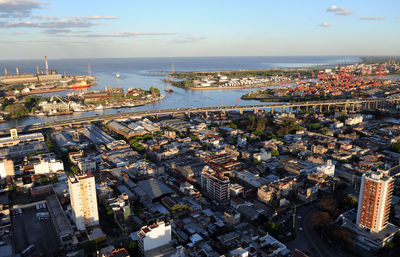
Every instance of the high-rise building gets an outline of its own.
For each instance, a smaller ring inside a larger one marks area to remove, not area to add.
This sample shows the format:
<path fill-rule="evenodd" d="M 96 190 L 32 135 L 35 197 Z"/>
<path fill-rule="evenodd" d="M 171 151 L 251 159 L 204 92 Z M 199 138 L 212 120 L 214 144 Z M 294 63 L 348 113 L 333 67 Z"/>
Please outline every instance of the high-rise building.
<path fill-rule="evenodd" d="M 9 176 L 14 176 L 15 174 L 14 168 L 14 164 L 12 160 L 10 159 L 1 159 L 0 162 L 0 179 L 2 179 Z"/>
<path fill-rule="evenodd" d="M 143 255 L 147 252 L 154 249 L 159 247 L 166 246 L 170 243 L 171 239 L 171 225 L 162 221 L 147 226 L 143 226 L 140 231 L 139 230 L 137 234 L 139 241 L 138 239 L 138 244 L 139 248 Z"/>
<path fill-rule="evenodd" d="M 389 177 L 379 173 L 374 172 L 369 174 L 364 174 L 362 177 L 360 191 L 356 225 L 368 229 L 372 232 L 379 232 L 385 228 L 388 223 L 394 181 L 392 177 Z"/>
<path fill-rule="evenodd" d="M 229 201 L 230 197 L 230 182 L 229 178 L 225 176 L 222 172 L 219 172 L 214 170 L 208 166 L 205 166 L 201 174 L 201 189 L 208 194 L 211 198 L 216 200 L 221 203 Z"/>
<path fill-rule="evenodd" d="M 79 231 L 80 230 L 85 230 L 86 227 L 94 226 L 99 224 L 98 208 L 96 194 L 95 179 L 91 172 L 76 174 L 68 177 L 68 181 L 72 211 L 74 220 Z"/>

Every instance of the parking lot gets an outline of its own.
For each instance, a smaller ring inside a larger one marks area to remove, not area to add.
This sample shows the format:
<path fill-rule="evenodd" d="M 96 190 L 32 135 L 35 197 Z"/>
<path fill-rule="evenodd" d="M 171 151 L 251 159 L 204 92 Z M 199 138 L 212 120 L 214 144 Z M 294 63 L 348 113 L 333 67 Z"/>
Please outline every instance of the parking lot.
<path fill-rule="evenodd" d="M 14 236 L 17 240 L 14 241 L 15 247 L 15 252 L 20 253 L 27 247 L 32 244 L 35 246 L 34 250 L 29 254 L 35 254 L 46 255 L 55 252 L 59 248 L 60 244 L 58 237 L 53 227 L 51 219 L 39 220 L 36 216 L 37 211 L 35 207 L 31 207 L 22 209 L 22 214 L 15 215 L 15 210 L 13 211 L 13 215 L 12 220 Z"/>

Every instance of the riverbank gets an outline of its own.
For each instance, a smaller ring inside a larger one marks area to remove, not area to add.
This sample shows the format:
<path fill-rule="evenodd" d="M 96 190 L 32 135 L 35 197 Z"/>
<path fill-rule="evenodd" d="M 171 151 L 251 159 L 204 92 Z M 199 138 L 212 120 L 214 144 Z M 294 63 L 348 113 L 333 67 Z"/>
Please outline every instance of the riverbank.
<path fill-rule="evenodd" d="M 260 88 L 275 87 L 280 85 L 284 87 L 284 86 L 288 84 L 295 83 L 293 82 L 284 82 L 286 83 L 278 82 L 267 82 L 256 84 L 249 86 L 244 85 L 238 86 L 205 86 L 201 87 L 191 86 L 187 87 L 180 85 L 183 83 L 174 81 L 175 82 L 171 83 L 173 86 L 184 89 L 197 90 L 199 91 L 204 90 L 238 90 L 255 89 Z"/>

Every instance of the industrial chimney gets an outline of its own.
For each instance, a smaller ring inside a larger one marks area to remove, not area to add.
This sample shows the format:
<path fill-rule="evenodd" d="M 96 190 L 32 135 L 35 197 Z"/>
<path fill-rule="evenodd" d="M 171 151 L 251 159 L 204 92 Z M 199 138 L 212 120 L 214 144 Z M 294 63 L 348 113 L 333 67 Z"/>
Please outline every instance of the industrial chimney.
<path fill-rule="evenodd" d="M 7 70 L 6 66 L 4 70 L 5 76 L 7 76 Z"/>
<path fill-rule="evenodd" d="M 45 56 L 45 61 L 46 71 L 46 75 L 49 75 L 49 70 L 47 56 Z"/>
<path fill-rule="evenodd" d="M 19 75 L 19 70 L 17 66 L 16 69 L 16 74 Z"/>

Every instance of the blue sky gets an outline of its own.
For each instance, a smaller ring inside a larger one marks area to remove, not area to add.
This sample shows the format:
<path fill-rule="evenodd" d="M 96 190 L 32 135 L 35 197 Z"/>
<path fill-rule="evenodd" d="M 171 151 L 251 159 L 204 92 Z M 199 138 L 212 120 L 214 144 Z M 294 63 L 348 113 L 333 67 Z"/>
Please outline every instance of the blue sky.
<path fill-rule="evenodd" d="M 175 1 L 89 0 L 0 0 L 0 59 L 20 59 L 41 58 L 45 55 L 55 58 L 132 57 L 195 56 L 270 56 L 305 55 L 400 55 L 400 1 L 396 0 L 333 1 L 317 0 L 284 0 L 280 1 L 254 0 Z"/>

